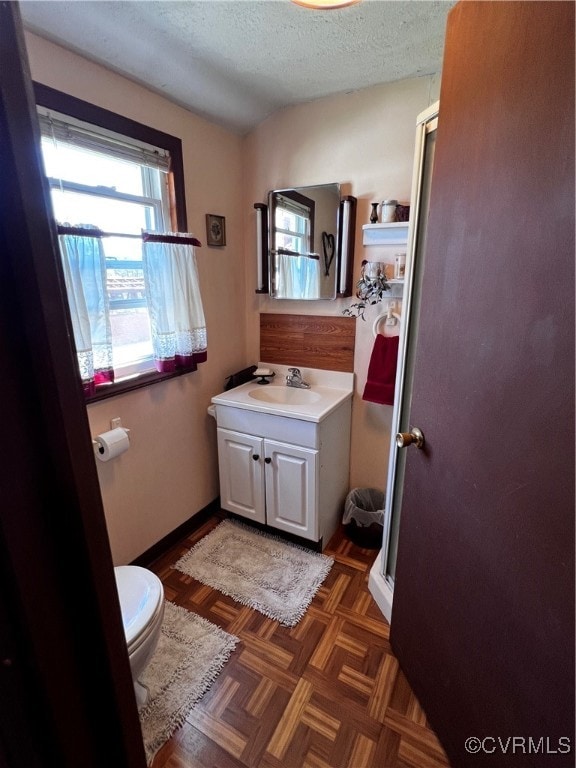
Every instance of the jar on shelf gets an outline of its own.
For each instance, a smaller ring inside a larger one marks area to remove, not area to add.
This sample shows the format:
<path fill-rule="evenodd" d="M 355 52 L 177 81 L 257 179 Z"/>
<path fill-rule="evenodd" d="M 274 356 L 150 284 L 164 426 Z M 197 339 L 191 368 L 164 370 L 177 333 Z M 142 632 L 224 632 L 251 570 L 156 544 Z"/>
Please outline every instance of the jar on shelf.
<path fill-rule="evenodd" d="M 410 213 L 410 205 L 406 205 L 398 204 L 396 207 L 396 211 L 395 218 L 397 222 L 408 222 Z"/>
<path fill-rule="evenodd" d="M 396 206 L 398 205 L 398 201 L 393 199 L 382 200 L 381 209 L 381 223 L 393 223 L 396 219 Z"/>
<path fill-rule="evenodd" d="M 394 279 L 404 279 L 405 275 L 406 253 L 395 254 L 394 273 Z"/>

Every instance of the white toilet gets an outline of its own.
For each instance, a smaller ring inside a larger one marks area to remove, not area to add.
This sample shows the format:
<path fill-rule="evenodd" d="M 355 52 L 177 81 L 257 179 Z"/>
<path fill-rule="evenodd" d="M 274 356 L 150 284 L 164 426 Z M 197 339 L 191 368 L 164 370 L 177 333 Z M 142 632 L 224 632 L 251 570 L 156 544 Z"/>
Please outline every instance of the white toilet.
<path fill-rule="evenodd" d="M 159 639 L 164 613 L 164 592 L 162 582 L 153 572 L 139 566 L 130 565 L 114 567 L 121 611 L 137 703 L 139 709 L 145 704 L 148 696 L 148 689 L 138 681 L 153 654 Z"/>

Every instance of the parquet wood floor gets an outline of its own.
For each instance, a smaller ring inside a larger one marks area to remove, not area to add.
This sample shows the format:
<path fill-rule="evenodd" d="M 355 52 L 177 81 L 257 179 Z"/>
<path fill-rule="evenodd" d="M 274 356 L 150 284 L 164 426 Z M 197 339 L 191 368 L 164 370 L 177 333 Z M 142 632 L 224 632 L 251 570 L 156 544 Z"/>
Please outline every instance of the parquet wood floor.
<path fill-rule="evenodd" d="M 335 564 L 302 620 L 292 629 L 284 626 L 171 568 L 172 564 L 223 518 L 218 514 L 148 566 L 161 577 L 167 599 L 212 621 L 241 640 L 226 666 L 183 724 L 157 754 L 151 768 L 450 768 L 446 757 L 389 646 L 389 628 L 367 588 L 369 570 L 378 552 L 353 545 L 340 530 L 323 551 L 335 557 Z"/>

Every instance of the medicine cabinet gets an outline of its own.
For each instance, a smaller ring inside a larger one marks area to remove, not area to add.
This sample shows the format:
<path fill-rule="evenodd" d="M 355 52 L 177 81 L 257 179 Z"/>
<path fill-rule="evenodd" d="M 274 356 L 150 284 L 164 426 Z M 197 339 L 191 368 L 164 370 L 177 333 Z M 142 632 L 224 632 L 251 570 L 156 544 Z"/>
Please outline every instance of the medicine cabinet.
<path fill-rule="evenodd" d="M 271 298 L 293 300 L 331 300 L 352 295 L 356 207 L 356 197 L 341 196 L 340 185 L 335 183 L 321 185 L 274 190 L 269 193 L 267 204 L 255 203 L 258 270 L 257 293 L 269 293 Z"/>

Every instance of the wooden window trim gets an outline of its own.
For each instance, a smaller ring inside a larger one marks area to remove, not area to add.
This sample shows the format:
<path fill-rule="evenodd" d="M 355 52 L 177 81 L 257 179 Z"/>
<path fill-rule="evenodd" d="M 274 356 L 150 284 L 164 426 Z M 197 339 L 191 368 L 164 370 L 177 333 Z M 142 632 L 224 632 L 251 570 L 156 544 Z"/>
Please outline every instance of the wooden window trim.
<path fill-rule="evenodd" d="M 33 85 L 36 104 L 72 117 L 168 150 L 171 158 L 171 168 L 169 172 L 169 185 L 171 224 L 174 231 L 187 232 L 187 225 L 182 144 L 180 139 L 173 136 L 40 83 L 34 81 Z M 162 373 L 152 372 L 138 375 L 133 378 L 111 384 L 101 388 L 93 395 L 85 399 L 87 403 L 93 403 L 120 394 L 183 375 L 191 371 L 178 371 L 171 373 Z"/>

